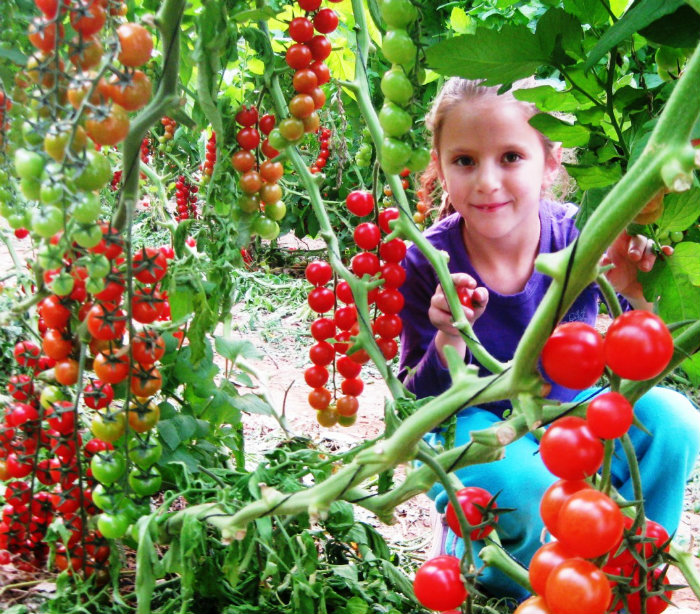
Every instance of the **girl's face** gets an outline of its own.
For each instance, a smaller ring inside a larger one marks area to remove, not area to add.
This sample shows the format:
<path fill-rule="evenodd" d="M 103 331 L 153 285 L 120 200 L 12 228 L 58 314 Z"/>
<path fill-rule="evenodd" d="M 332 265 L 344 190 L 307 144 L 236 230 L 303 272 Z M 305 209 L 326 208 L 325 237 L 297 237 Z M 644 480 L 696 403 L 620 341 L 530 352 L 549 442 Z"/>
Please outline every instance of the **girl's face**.
<path fill-rule="evenodd" d="M 556 176 L 559 166 L 560 149 L 547 153 L 540 133 L 529 124 L 527 115 L 521 105 L 515 101 L 490 97 L 459 103 L 450 109 L 444 120 L 439 139 L 440 151 L 433 154 L 438 164 L 439 177 L 455 209 L 465 221 L 467 237 L 496 240 L 523 238 L 528 233 L 536 233 L 539 238 L 539 202 L 542 191 L 548 187 Z"/>

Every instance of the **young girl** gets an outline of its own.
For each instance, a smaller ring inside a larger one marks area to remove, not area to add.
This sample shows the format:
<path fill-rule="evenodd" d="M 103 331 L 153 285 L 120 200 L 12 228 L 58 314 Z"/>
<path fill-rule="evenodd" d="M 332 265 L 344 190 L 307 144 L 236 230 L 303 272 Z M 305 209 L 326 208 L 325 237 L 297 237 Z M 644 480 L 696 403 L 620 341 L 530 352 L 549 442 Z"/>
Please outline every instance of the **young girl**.
<path fill-rule="evenodd" d="M 499 96 L 496 89 L 454 77 L 445 84 L 425 121 L 432 134 L 432 170 L 442 186 L 445 215 L 424 234 L 434 247 L 449 253 L 449 267 L 455 286 L 470 289 L 475 307 L 463 309 L 483 347 L 502 362 L 510 360 L 524 331 L 549 286 L 550 278 L 534 270 L 536 255 L 558 251 L 570 244 L 578 234 L 574 221 L 576 206 L 550 201 L 542 197 L 560 172 L 561 150 L 527 122 L 537 112 L 533 105 L 517 101 L 510 92 Z M 635 414 L 654 436 L 650 437 L 634 427 L 630 433 L 640 460 L 647 517 L 661 523 L 671 534 L 679 524 L 685 485 L 700 450 L 700 421 L 697 411 L 685 397 L 668 389 L 654 388 L 635 404 Z M 400 378 L 419 397 L 438 395 L 448 389 L 451 383 L 443 349 L 449 345 L 475 363 L 454 324 L 436 274 L 421 252 L 414 245 L 406 255 L 407 280 L 402 289 L 404 299 Z M 539 458 L 537 440 L 530 434 L 509 445 L 503 461 L 464 468 L 456 472 L 464 485 L 481 487 L 498 496 L 498 506 L 516 510 L 500 516 L 498 530 L 503 546 L 525 566 L 541 543 L 543 527 L 538 507 L 544 491 L 556 480 Z M 637 270 L 649 271 L 656 259 L 645 238 L 620 235 L 605 257 L 616 266 L 609 280 L 635 309 L 649 309 L 636 278 Z M 465 409 L 458 415 L 455 446 L 468 443 L 471 431 L 486 428 L 501 420 L 507 401 Z M 485 568 L 480 582 L 493 595 L 523 599 L 528 593 L 496 569 Z M 600 293 L 593 285 L 581 294 L 563 319 L 595 323 Z M 615 455 L 612 484 L 630 501 L 634 498 L 624 454 Z M 461 557 L 464 543 L 450 531 L 442 550 Z M 574 400 L 578 392 L 554 384 L 549 397 L 565 402 Z M 429 494 L 435 500 L 438 513 L 444 512 L 448 497 L 438 483 Z M 483 544 L 475 543 L 475 556 Z"/>

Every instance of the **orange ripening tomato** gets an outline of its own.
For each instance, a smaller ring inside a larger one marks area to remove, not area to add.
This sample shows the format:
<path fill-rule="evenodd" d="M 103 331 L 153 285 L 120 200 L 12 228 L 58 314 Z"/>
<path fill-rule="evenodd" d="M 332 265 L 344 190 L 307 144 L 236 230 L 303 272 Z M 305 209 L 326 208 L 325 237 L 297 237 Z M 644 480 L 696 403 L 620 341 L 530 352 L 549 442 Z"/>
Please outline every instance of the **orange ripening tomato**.
<path fill-rule="evenodd" d="M 94 142 L 100 145 L 106 145 L 113 146 L 119 144 L 127 136 L 129 128 L 129 119 L 126 110 L 117 104 L 113 104 L 107 118 L 97 119 L 88 119 L 85 123 L 88 135 L 92 138 Z"/>
<path fill-rule="evenodd" d="M 140 67 L 150 59 L 153 47 L 153 40 L 149 31 L 144 27 L 138 24 L 132 23 L 126 23 L 118 27 L 117 32 L 120 44 L 120 52 L 117 59 L 126 66 L 133 67 Z"/>

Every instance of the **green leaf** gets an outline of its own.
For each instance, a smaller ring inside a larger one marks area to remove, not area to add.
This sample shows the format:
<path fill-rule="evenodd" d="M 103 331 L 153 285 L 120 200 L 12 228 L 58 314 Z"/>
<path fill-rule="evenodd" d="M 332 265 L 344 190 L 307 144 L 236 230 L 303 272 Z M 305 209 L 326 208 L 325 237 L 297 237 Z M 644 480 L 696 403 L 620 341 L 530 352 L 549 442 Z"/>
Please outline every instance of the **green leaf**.
<path fill-rule="evenodd" d="M 0 58 L 3 58 L 14 64 L 25 66 L 27 62 L 27 56 L 19 51 L 15 49 L 9 49 L 4 47 L 0 47 Z"/>
<path fill-rule="evenodd" d="M 542 64 L 547 64 L 550 58 L 542 48 L 539 38 L 525 26 L 505 25 L 499 32 L 479 27 L 474 34 L 464 35 L 442 41 L 427 49 L 426 56 L 428 67 L 445 76 L 458 76 L 469 79 L 485 79 L 487 86 L 508 83 L 532 75 Z"/>
<path fill-rule="evenodd" d="M 137 614 L 149 614 L 151 611 L 151 602 L 155 588 L 156 578 L 157 577 L 156 570 L 158 566 L 158 555 L 153 545 L 150 535 L 150 524 L 155 521 L 154 517 L 148 516 L 144 516 L 138 520 L 137 524 L 138 538 L 138 545 L 136 559 L 136 580 Z"/>
<path fill-rule="evenodd" d="M 564 65 L 571 63 L 569 57 L 572 52 L 579 57 L 582 53 L 581 42 L 582 36 L 581 25 L 575 17 L 559 8 L 554 8 L 547 11 L 540 19 L 537 25 L 536 34 L 545 53 L 554 59 L 554 63 Z"/>
<path fill-rule="evenodd" d="M 645 298 L 652 303 L 658 300 L 658 310 L 661 317 L 668 322 L 700 318 L 700 244 L 692 242 L 683 242 L 676 245 L 673 257 L 662 259 L 657 259 L 655 266 L 649 273 L 640 273 L 639 278 L 642 283 Z"/>
<path fill-rule="evenodd" d="M 700 16 L 691 6 L 683 5 L 671 14 L 662 17 L 640 31 L 640 34 L 656 44 L 677 48 L 693 48 L 697 43 L 700 30 Z"/>
<path fill-rule="evenodd" d="M 464 9 L 460 7 L 453 7 L 450 15 L 449 22 L 451 28 L 458 34 L 472 34 L 475 30 L 475 21 L 468 15 L 467 15 Z"/>
<path fill-rule="evenodd" d="M 160 420 L 157 425 L 159 434 L 169 448 L 174 449 L 181 443 L 192 438 L 198 427 L 197 421 L 194 417 L 182 414 L 176 416 L 167 420 Z"/>
<path fill-rule="evenodd" d="M 590 131 L 582 125 L 575 124 L 573 125 L 546 113 L 534 115 L 529 121 L 530 124 L 554 142 L 561 142 L 563 146 L 568 148 L 575 147 L 583 147 L 587 145 L 590 137 Z"/>
<path fill-rule="evenodd" d="M 183 319 L 194 312 L 194 298 L 192 289 L 190 285 L 181 285 L 177 284 L 173 281 L 169 290 L 168 299 L 171 310 L 171 317 L 173 321 L 177 321 Z"/>
<path fill-rule="evenodd" d="M 215 348 L 218 354 L 235 364 L 239 356 L 244 358 L 257 359 L 261 358 L 263 354 L 253 343 L 247 340 L 239 339 L 233 339 L 222 337 L 215 337 Z"/>
<path fill-rule="evenodd" d="M 582 23 L 593 25 L 607 25 L 609 20 L 609 15 L 605 9 L 604 3 L 599 0 L 564 0 L 563 4 L 564 10 L 573 15 Z M 624 0 L 625 4 L 621 7 L 624 9 L 628 0 Z"/>
<path fill-rule="evenodd" d="M 360 597 L 354 596 L 349 599 L 346 604 L 345 611 L 349 614 L 365 614 L 369 611 L 369 607 L 367 603 Z"/>
<path fill-rule="evenodd" d="M 663 16 L 674 12 L 677 8 L 684 4 L 683 0 L 643 0 L 631 9 L 607 31 L 603 35 L 589 54 L 584 67 L 586 71 L 591 68 L 615 46 Z"/>
<path fill-rule="evenodd" d="M 688 377 L 693 385 L 697 387 L 700 386 L 700 354 L 694 354 L 681 363 L 681 367 Z"/>
<path fill-rule="evenodd" d="M 582 190 L 587 190 L 593 188 L 604 188 L 617 182 L 622 177 L 622 171 L 620 165 L 616 164 L 609 166 L 581 166 L 565 164 L 567 171 L 577 182 Z"/>
<path fill-rule="evenodd" d="M 553 111 L 566 112 L 572 112 L 591 107 L 594 103 L 588 99 L 577 96 L 575 92 L 569 91 L 559 91 L 555 87 L 548 85 L 542 85 L 537 87 L 514 90 L 513 95 L 516 99 L 534 103 L 540 111 L 545 112 Z"/>
<path fill-rule="evenodd" d="M 700 189 L 696 187 L 688 191 L 681 193 L 675 193 L 667 194 L 664 198 L 664 208 L 663 213 L 658 222 L 660 236 L 675 231 L 683 231 L 690 227 L 700 216 Z"/>
<path fill-rule="evenodd" d="M 241 411 L 262 415 L 274 415 L 274 410 L 268 403 L 258 396 L 254 394 L 247 394 L 235 399 L 235 407 Z"/>

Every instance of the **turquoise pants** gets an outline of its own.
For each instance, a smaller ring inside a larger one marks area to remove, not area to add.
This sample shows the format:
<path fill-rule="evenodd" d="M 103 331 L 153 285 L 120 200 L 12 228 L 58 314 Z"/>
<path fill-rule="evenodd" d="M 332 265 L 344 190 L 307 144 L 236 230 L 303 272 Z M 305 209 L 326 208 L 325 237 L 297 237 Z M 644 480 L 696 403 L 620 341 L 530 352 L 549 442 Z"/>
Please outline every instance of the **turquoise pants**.
<path fill-rule="evenodd" d="M 629 432 L 637 454 L 642 480 L 646 516 L 663 525 L 670 534 L 676 531 L 680 520 L 686 483 L 694 467 L 700 448 L 700 413 L 684 395 L 666 388 L 655 387 L 635 403 L 635 415 L 654 436 L 650 436 L 634 426 Z M 463 485 L 483 487 L 494 495 L 500 491 L 497 502 L 500 507 L 516 509 L 499 517 L 498 532 L 503 545 L 515 559 L 527 566 L 540 545 L 543 526 L 539 513 L 539 504 L 544 491 L 558 479 L 545 468 L 538 454 L 538 442 L 531 434 L 507 445 L 505 458 L 499 461 L 460 469 L 456 473 Z M 469 442 L 471 431 L 487 428 L 500 421 L 496 415 L 479 408 L 471 408 L 457 418 L 456 446 Z M 486 567 L 481 582 L 486 591 L 496 596 L 509 596 L 521 601 L 528 592 L 496 569 Z M 618 441 L 612 464 L 612 485 L 628 500 L 634 499 L 628 466 Z M 427 494 L 434 500 L 438 512 L 444 513 L 448 498 L 441 484 L 437 483 Z M 445 547 L 446 553 L 462 557 L 464 542 L 449 530 Z M 477 554 L 484 544 L 478 541 L 473 543 L 476 564 L 481 565 Z M 576 400 L 589 398 L 595 390 L 580 392 Z M 436 444 L 440 434 L 431 433 L 425 439 Z"/>

